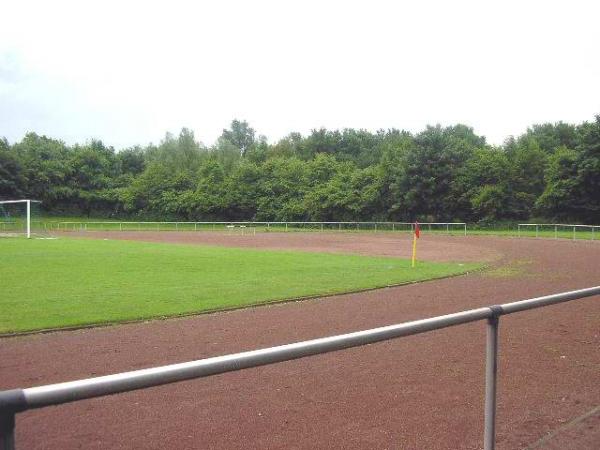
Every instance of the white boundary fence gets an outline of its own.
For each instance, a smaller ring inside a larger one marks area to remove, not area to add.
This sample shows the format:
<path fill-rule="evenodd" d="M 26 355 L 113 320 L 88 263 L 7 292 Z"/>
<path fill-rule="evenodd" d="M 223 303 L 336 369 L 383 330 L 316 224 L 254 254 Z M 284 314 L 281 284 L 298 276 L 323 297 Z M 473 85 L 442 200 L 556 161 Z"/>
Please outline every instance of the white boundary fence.
<path fill-rule="evenodd" d="M 562 224 L 540 224 L 536 223 L 532 224 L 518 224 L 518 237 L 522 237 L 526 235 L 531 235 L 535 230 L 535 237 L 537 238 L 541 236 L 551 234 L 556 240 L 560 237 L 569 237 L 576 241 L 577 238 L 577 232 L 582 233 L 587 233 L 591 234 L 591 240 L 595 240 L 596 233 L 600 231 L 600 226 L 592 225 Z M 584 236 L 583 239 L 587 239 Z"/>
<path fill-rule="evenodd" d="M 317 222 L 295 221 L 223 221 L 219 222 L 201 221 L 160 221 L 80 221 L 76 222 L 46 222 L 46 228 L 50 231 L 179 231 L 193 231 L 226 230 L 230 227 L 264 228 L 269 231 L 372 231 L 399 231 L 410 232 L 414 231 L 414 223 L 402 222 L 377 222 L 355 221 L 336 222 L 328 221 Z M 459 233 L 467 236 L 467 224 L 462 222 L 428 222 L 419 224 L 423 231 L 445 232 L 447 234 Z"/>
<path fill-rule="evenodd" d="M 257 231 L 277 231 L 281 232 L 296 231 L 362 231 L 385 232 L 414 232 L 414 223 L 409 222 L 375 221 L 323 221 L 319 222 L 297 221 L 63 221 L 57 222 L 47 221 L 41 224 L 45 231 L 230 231 L 236 228 L 245 228 Z M 519 223 L 516 230 L 507 234 L 514 237 L 549 237 L 567 239 L 595 240 L 600 239 L 600 225 L 560 224 L 526 223 Z M 419 224 L 422 231 L 449 234 L 456 234 L 467 235 L 467 224 L 463 222 L 425 222 Z M 473 234 L 495 234 L 493 228 L 490 232 L 473 228 Z M 498 230 L 498 235 L 508 235 L 502 230 Z"/>
<path fill-rule="evenodd" d="M 24 389 L 16 389 L 0 392 L 0 450 L 11 450 L 15 448 L 14 432 L 17 413 L 28 410 L 151 387 L 281 362 L 413 335 L 487 319 L 484 419 L 484 450 L 495 449 L 496 399 L 498 348 L 498 329 L 500 316 L 524 311 L 600 294 L 600 286 L 590 288 L 567 292 L 510 303 L 479 308 L 441 316 L 361 331 L 240 353 L 110 375 Z"/>

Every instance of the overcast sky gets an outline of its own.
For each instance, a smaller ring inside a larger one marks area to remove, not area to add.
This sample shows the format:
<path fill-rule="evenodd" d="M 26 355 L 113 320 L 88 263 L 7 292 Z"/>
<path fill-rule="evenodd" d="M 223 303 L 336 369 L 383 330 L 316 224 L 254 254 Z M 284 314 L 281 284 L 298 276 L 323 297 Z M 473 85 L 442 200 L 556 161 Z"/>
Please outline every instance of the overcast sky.
<path fill-rule="evenodd" d="M 72 143 L 97 138 L 117 148 L 160 141 L 166 131 L 178 132 L 182 126 L 192 128 L 203 143 L 211 145 L 233 118 L 246 120 L 272 143 L 292 131 L 309 132 L 312 128 L 399 128 L 417 132 L 429 124 L 466 123 L 497 145 L 508 136 L 523 133 L 531 123 L 592 120 L 600 110 L 600 1 L 326 1 L 116 1 L 22 1 L 3 2 L 0 32 L 0 134 L 13 143 L 30 130 Z"/>

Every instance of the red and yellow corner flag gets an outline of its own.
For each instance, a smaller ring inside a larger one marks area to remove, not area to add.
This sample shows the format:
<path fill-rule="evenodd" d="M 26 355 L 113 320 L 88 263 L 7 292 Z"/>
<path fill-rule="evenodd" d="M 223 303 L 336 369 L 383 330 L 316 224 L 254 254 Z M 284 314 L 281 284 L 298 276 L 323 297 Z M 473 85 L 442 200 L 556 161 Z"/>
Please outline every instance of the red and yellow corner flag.
<path fill-rule="evenodd" d="M 417 241 L 420 237 L 420 232 L 419 223 L 415 221 L 414 226 L 413 246 L 412 257 L 412 268 L 416 267 L 415 266 L 416 260 L 416 247 Z"/>

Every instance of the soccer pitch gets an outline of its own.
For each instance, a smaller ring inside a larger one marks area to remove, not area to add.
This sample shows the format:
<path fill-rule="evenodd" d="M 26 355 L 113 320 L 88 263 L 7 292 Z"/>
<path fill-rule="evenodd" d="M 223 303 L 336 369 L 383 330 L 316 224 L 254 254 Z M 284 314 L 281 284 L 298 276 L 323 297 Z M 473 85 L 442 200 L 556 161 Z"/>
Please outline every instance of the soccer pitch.
<path fill-rule="evenodd" d="M 410 261 L 397 258 L 285 251 L 275 251 L 123 241 L 62 239 L 54 240 L 9 239 L 0 239 L 0 275 L 3 294 L 0 298 L 0 333 L 6 333 L 110 323 L 212 311 L 301 297 L 332 294 L 360 290 L 454 275 L 479 268 L 481 264 L 420 262 L 415 270 L 410 268 Z"/>

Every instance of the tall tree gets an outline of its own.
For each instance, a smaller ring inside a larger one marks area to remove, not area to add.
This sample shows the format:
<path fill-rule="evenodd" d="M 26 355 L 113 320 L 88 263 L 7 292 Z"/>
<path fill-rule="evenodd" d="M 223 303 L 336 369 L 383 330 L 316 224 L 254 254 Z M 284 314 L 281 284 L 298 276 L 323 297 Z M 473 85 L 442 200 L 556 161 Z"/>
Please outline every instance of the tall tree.
<path fill-rule="evenodd" d="M 255 142 L 255 130 L 249 126 L 249 124 L 245 121 L 240 121 L 236 119 L 231 122 L 230 129 L 223 129 L 221 137 L 229 142 L 239 149 L 240 155 L 243 157 Z"/>
<path fill-rule="evenodd" d="M 557 149 L 562 147 L 571 148 L 575 148 L 577 141 L 577 132 L 575 126 L 561 122 L 554 123 L 534 124 L 532 127 L 528 128 L 526 133 L 521 138 L 521 140 L 535 139 L 541 150 L 549 154 L 554 153 Z"/>
<path fill-rule="evenodd" d="M 573 218 L 582 222 L 595 224 L 600 222 L 600 115 L 597 115 L 594 122 L 581 124 L 577 130 L 579 141 L 575 151 L 563 148 L 556 152 L 549 165 L 546 189 L 537 202 L 540 211 L 547 215 L 559 218 Z"/>
<path fill-rule="evenodd" d="M 554 154 L 549 157 L 547 169 L 545 175 L 546 186 L 544 191 L 540 197 L 536 200 L 536 207 L 538 212 L 547 217 L 554 219 L 568 219 L 579 215 L 578 182 L 578 152 L 561 146 Z"/>
<path fill-rule="evenodd" d="M 581 209 L 579 216 L 582 220 L 595 223 L 600 223 L 600 115 L 597 115 L 594 122 L 581 124 L 578 131 L 581 137 L 580 143 L 578 147 L 580 154 L 577 180 L 578 184 Z"/>
<path fill-rule="evenodd" d="M 110 190 L 113 186 L 119 174 L 119 165 L 114 153 L 114 149 L 107 147 L 100 140 L 93 140 L 85 146 L 75 146 L 70 152 L 69 166 L 70 170 L 66 185 L 70 187 L 72 194 L 71 202 L 75 203 L 84 214 L 89 217 L 93 210 L 100 212 L 113 209 L 115 199 Z"/>
<path fill-rule="evenodd" d="M 43 208 L 50 209 L 69 204 L 73 196 L 72 189 L 66 184 L 70 173 L 69 160 L 69 150 L 64 142 L 28 132 L 20 142 L 13 145 L 13 151 L 17 156 L 23 167 L 23 177 L 26 181 L 25 192 L 28 197 L 43 201 Z"/>
<path fill-rule="evenodd" d="M 548 155 L 540 147 L 535 138 L 521 139 L 514 150 L 507 154 L 511 163 L 511 174 L 510 181 L 511 199 L 509 208 L 510 216 L 521 219 L 527 219 L 531 214 L 534 209 L 535 203 L 537 199 L 542 193 L 544 189 L 544 175 L 546 168 Z"/>
<path fill-rule="evenodd" d="M 484 145 L 484 139 L 476 136 L 470 128 L 460 125 L 444 128 L 437 126 L 428 128 L 414 137 L 415 146 L 413 150 L 406 153 L 405 157 L 401 160 L 403 175 L 396 189 L 401 197 L 399 202 L 402 206 L 406 218 L 411 220 L 415 218 L 422 217 L 438 220 L 451 220 L 454 214 L 454 203 L 453 192 L 451 188 L 452 182 L 461 167 L 474 151 L 477 145 Z"/>
<path fill-rule="evenodd" d="M 452 187 L 456 201 L 455 206 L 458 217 L 481 220 L 492 221 L 510 217 L 511 212 L 509 208 L 510 192 L 511 165 L 506 153 L 501 149 L 484 147 L 475 150 L 472 155 L 459 170 L 457 175 L 453 182 Z"/>
<path fill-rule="evenodd" d="M 157 162 L 167 166 L 175 171 L 196 171 L 202 158 L 202 154 L 206 152 L 206 149 L 201 142 L 196 141 L 193 131 L 187 128 L 182 128 L 178 137 L 166 132 L 165 136 L 158 147 L 149 147 L 146 152 L 148 162 Z"/>
<path fill-rule="evenodd" d="M 22 196 L 26 185 L 26 180 L 24 177 L 23 167 L 14 152 L 12 151 L 8 142 L 4 137 L 0 141 L 0 199 L 16 199 Z"/>

